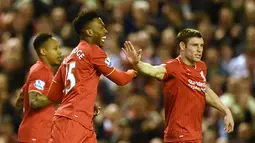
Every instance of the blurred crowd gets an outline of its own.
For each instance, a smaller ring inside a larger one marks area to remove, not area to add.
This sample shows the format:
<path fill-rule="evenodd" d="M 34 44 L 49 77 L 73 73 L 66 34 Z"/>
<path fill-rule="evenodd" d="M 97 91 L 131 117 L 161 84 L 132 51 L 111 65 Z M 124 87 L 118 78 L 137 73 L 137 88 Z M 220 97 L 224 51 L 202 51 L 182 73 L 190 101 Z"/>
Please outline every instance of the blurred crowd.
<path fill-rule="evenodd" d="M 223 115 L 217 110 L 207 107 L 203 119 L 203 143 L 255 143 L 255 0 L 250 0 L 0 0 L 0 143 L 15 143 L 18 129 L 22 116 L 22 110 L 16 109 L 14 105 L 16 97 L 25 80 L 30 67 L 37 59 L 32 43 L 35 36 L 41 32 L 51 33 L 60 41 L 63 58 L 80 42 L 72 26 L 72 21 L 80 11 L 89 10 L 97 10 L 102 17 L 109 32 L 103 48 L 107 53 L 115 67 L 121 70 L 126 70 L 130 68 L 121 49 L 125 40 L 130 40 L 137 49 L 142 49 L 143 61 L 156 65 L 162 63 L 168 59 L 178 57 L 178 48 L 176 44 L 176 34 L 182 29 L 187 27 L 198 29 L 202 34 L 205 42 L 203 58 L 207 65 L 208 69 L 207 79 L 210 86 L 218 95 L 224 104 L 228 106 L 232 112 L 235 120 L 235 131 L 229 135 L 225 133 L 224 128 Z M 123 87 L 117 86 L 106 78 L 102 77 L 99 84 L 97 104 L 101 107 L 101 114 L 94 119 L 95 129 L 97 133 L 98 143 L 163 143 L 164 123 L 164 103 L 161 82 L 140 74 L 133 82 Z"/>

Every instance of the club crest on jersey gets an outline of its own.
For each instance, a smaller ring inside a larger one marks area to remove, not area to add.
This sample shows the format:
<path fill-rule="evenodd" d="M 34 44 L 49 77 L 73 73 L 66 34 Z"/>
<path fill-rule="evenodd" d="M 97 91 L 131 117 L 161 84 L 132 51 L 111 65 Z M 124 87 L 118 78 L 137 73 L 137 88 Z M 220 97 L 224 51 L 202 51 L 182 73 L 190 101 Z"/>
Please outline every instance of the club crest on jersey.
<path fill-rule="evenodd" d="M 201 71 L 200 74 L 204 81 L 206 81 L 206 79 L 204 75 L 204 73 L 205 72 Z"/>
<path fill-rule="evenodd" d="M 34 84 L 35 87 L 40 90 L 44 90 L 45 82 L 41 80 L 36 80 Z"/>
<path fill-rule="evenodd" d="M 109 57 L 108 56 L 105 60 L 105 64 L 106 63 L 108 67 L 111 67 L 112 65 L 111 61 Z"/>

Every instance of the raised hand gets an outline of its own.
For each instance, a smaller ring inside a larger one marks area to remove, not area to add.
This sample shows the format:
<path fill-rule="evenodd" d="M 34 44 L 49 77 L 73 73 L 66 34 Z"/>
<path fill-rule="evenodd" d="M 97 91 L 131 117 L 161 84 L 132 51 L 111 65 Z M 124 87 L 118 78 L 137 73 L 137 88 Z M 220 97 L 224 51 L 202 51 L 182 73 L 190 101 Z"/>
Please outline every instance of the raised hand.
<path fill-rule="evenodd" d="M 141 49 L 137 52 L 134 47 L 130 41 L 126 41 L 124 44 L 124 48 L 122 48 L 123 51 L 127 59 L 130 64 L 135 65 L 140 61 L 141 57 L 141 51 L 142 51 Z"/>
<path fill-rule="evenodd" d="M 228 112 L 225 116 L 224 118 L 225 130 L 228 134 L 229 133 L 233 131 L 234 129 L 234 122 L 231 112 Z"/>

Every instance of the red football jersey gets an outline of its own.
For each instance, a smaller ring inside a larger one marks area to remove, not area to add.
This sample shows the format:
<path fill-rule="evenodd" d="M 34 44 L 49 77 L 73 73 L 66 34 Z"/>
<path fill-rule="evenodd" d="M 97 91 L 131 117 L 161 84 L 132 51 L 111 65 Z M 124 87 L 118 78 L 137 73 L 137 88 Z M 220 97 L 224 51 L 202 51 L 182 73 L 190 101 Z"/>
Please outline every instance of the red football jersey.
<path fill-rule="evenodd" d="M 52 123 L 52 119 L 55 112 L 55 105 L 51 104 L 47 106 L 42 108 L 34 109 L 30 108 L 29 104 L 29 100 L 28 93 L 32 91 L 35 91 L 40 93 L 43 95 L 47 94 L 49 88 L 52 80 L 53 78 L 53 73 L 51 67 L 45 64 L 41 61 L 37 61 L 30 69 L 29 74 L 27 78 L 27 80 L 22 89 L 24 97 L 24 113 L 22 121 L 19 128 L 18 135 L 18 141 L 21 142 L 34 142 L 47 141 L 50 137 Z"/>
<path fill-rule="evenodd" d="M 164 77 L 163 81 L 164 85 L 165 109 L 165 117 L 166 125 L 164 139 L 165 142 L 171 142 L 193 140 L 202 139 L 202 120 L 203 114 L 205 107 L 206 102 L 205 95 L 205 89 L 207 85 L 206 78 L 206 73 L 207 68 L 204 62 L 201 61 L 196 63 L 194 67 L 185 64 L 179 56 L 178 58 L 165 62 L 165 67 L 167 72 Z"/>
<path fill-rule="evenodd" d="M 93 130 L 92 120 L 94 112 L 94 103 L 96 99 L 99 80 L 101 74 L 109 78 L 117 72 L 117 69 L 113 68 L 109 59 L 106 54 L 101 48 L 96 45 L 87 43 L 86 41 L 81 41 L 77 47 L 72 51 L 70 55 L 65 58 L 53 80 L 51 87 L 49 91 L 49 96 L 50 100 L 57 101 L 62 101 L 55 115 L 65 117 L 73 120 L 78 122 L 88 129 Z M 132 81 L 133 75 L 129 76 L 124 72 L 119 72 L 119 75 L 123 75 L 122 78 L 125 77 L 127 82 Z M 115 79 L 121 79 L 120 77 Z"/>

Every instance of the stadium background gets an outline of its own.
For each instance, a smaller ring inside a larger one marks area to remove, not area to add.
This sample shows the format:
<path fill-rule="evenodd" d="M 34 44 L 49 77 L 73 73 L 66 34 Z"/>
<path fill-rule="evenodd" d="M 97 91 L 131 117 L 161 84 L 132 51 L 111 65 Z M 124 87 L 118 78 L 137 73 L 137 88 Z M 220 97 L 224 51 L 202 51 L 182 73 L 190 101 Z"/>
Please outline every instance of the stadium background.
<path fill-rule="evenodd" d="M 130 68 L 121 50 L 124 40 L 131 40 L 137 48 L 143 49 L 143 61 L 153 64 L 160 64 L 170 58 L 175 58 L 178 54 L 178 49 L 175 42 L 177 31 L 187 27 L 198 29 L 202 33 L 205 42 L 203 58 L 208 67 L 208 74 L 207 79 L 211 87 L 231 110 L 235 120 L 235 131 L 228 136 L 224 131 L 223 117 L 219 112 L 207 106 L 203 120 L 203 137 L 204 143 L 255 143 L 255 88 L 254 84 L 255 66 L 255 0 L 249 0 L 0 0 L 0 101 L 0 143 L 16 143 L 17 130 L 22 117 L 22 111 L 14 107 L 15 99 L 24 81 L 29 68 L 37 58 L 31 45 L 35 35 L 45 32 L 54 34 L 60 42 L 63 56 L 67 55 L 78 42 L 78 38 L 72 27 L 71 22 L 79 11 L 95 9 L 99 11 L 109 32 L 104 47 L 114 66 L 122 70 Z M 145 76 L 139 76 L 129 84 L 120 88 L 102 76 L 99 84 L 97 104 L 101 106 L 101 114 L 95 118 L 95 128 L 99 143 L 162 143 L 164 120 L 162 85 L 159 81 Z"/>

